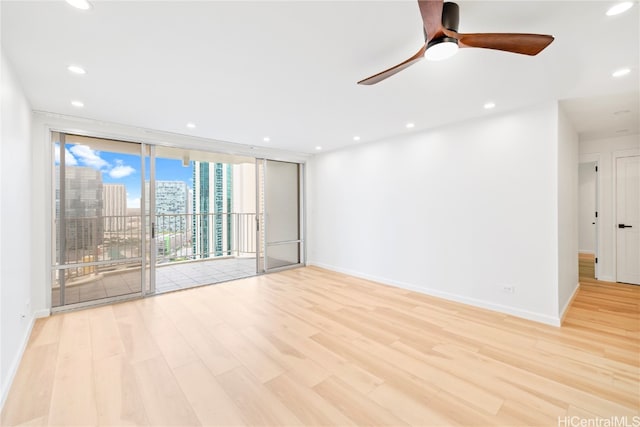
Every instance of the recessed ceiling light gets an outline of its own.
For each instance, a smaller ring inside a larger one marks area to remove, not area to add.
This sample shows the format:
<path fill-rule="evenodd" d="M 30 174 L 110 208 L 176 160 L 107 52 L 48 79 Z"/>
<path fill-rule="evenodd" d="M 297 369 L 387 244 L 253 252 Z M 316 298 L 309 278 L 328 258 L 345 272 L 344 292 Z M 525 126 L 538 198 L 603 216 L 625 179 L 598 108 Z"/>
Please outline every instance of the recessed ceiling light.
<path fill-rule="evenodd" d="M 86 74 L 86 70 L 83 68 L 79 66 L 75 65 L 69 65 L 67 68 L 70 72 L 81 75 Z"/>
<path fill-rule="evenodd" d="M 197 128 L 196 127 L 195 123 L 191 122 L 188 122 L 185 126 L 191 129 Z"/>
<path fill-rule="evenodd" d="M 83 10 L 87 10 L 91 9 L 91 4 L 86 0 L 66 0 L 67 3 L 75 8 Z"/>
<path fill-rule="evenodd" d="M 360 136 L 354 136 L 353 139 L 354 141 L 358 141 L 360 140 Z"/>
<path fill-rule="evenodd" d="M 76 100 L 72 100 L 71 103 L 74 107 L 80 108 L 84 107 L 84 103 L 80 101 Z"/>
<path fill-rule="evenodd" d="M 622 68 L 617 70 L 612 73 L 612 76 L 617 78 L 620 77 L 624 76 L 630 73 L 632 69 L 628 68 Z"/>
<path fill-rule="evenodd" d="M 413 123 L 408 123 L 404 126 L 406 126 L 406 128 L 410 129 L 415 127 L 415 124 Z"/>
<path fill-rule="evenodd" d="M 317 146 L 316 145 L 315 150 L 319 151 L 322 150 L 322 146 Z"/>
<path fill-rule="evenodd" d="M 617 15 L 623 13 L 628 10 L 633 6 L 633 2 L 629 1 L 625 1 L 617 4 L 609 8 L 606 13 L 607 16 L 612 16 Z"/>
<path fill-rule="evenodd" d="M 495 108 L 496 104 L 493 102 L 486 102 L 483 106 L 484 109 L 491 109 Z"/>
<path fill-rule="evenodd" d="M 270 142 L 270 137 L 264 137 L 263 140 L 265 142 Z"/>
<path fill-rule="evenodd" d="M 627 109 L 628 110 L 622 110 L 616 111 L 612 114 L 617 115 L 621 115 L 630 113 L 631 111 Z"/>

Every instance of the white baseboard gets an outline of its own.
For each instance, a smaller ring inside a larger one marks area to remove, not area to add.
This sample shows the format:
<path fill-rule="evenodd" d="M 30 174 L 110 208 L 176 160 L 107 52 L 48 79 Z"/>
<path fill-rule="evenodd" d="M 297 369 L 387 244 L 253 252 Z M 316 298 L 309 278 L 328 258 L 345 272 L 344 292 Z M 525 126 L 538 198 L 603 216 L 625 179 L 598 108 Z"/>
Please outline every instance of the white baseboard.
<path fill-rule="evenodd" d="M 30 317 L 29 324 L 19 349 L 12 362 L 5 382 L 2 386 L 0 397 L 0 412 L 2 411 L 7 397 L 23 356 L 25 350 L 32 332 L 36 317 L 35 314 Z"/>
<path fill-rule="evenodd" d="M 51 310 L 49 309 L 41 309 L 43 310 L 38 310 L 34 312 L 33 316 L 35 319 L 42 318 L 50 316 L 51 312 Z"/>
<path fill-rule="evenodd" d="M 375 276 L 314 261 L 310 261 L 308 265 L 311 265 L 361 278 L 396 287 L 440 298 L 503 313 L 553 326 L 561 326 L 561 321 L 560 317 L 556 317 L 502 305 L 478 299 L 453 294 L 429 288 L 420 287 L 412 284 L 400 282 Z"/>
<path fill-rule="evenodd" d="M 613 282 L 614 282 L 615 284 L 616 280 L 614 277 L 610 276 L 600 276 L 596 279 L 600 281 Z"/>
<path fill-rule="evenodd" d="M 578 282 L 575 287 L 572 293 L 570 298 L 567 301 L 561 310 L 559 314 L 561 321 L 562 322 L 568 310 L 576 296 L 580 287 L 580 283 Z"/>

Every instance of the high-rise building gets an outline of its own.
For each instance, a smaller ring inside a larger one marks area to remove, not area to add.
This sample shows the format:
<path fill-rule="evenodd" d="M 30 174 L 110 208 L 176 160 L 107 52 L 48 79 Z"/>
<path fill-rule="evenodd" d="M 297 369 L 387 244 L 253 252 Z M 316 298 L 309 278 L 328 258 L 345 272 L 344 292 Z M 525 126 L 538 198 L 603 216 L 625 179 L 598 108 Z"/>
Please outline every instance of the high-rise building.
<path fill-rule="evenodd" d="M 112 232 L 116 232 L 124 230 L 126 225 L 127 207 L 126 186 L 123 184 L 109 184 L 105 183 L 103 186 L 103 210 L 105 231 Z"/>
<path fill-rule="evenodd" d="M 155 214 L 150 221 L 155 224 L 158 263 L 169 262 L 177 257 L 189 256 L 191 248 L 191 222 L 189 212 L 189 189 L 186 182 L 180 181 L 156 181 L 155 190 Z M 149 182 L 145 182 L 145 191 L 149 196 Z M 149 212 L 148 196 L 145 203 L 146 211 Z"/>
<path fill-rule="evenodd" d="M 193 161 L 193 197 L 192 202 L 193 210 L 192 243 L 194 256 L 200 258 L 206 258 L 212 256 L 220 256 L 230 254 L 232 247 L 232 219 L 231 215 L 233 207 L 233 165 L 229 164 Z"/>
<path fill-rule="evenodd" d="M 189 211 L 189 199 L 188 201 L 189 190 L 186 182 L 180 181 L 156 181 L 155 191 L 156 209 L 156 230 L 158 233 L 179 232 L 187 232 L 190 226 L 190 221 L 187 219 Z M 149 194 L 149 182 L 145 182 L 145 188 L 146 194 Z M 148 197 L 145 204 L 147 213 L 149 209 Z"/>
<path fill-rule="evenodd" d="M 65 166 L 64 188 L 65 194 L 64 213 L 66 228 L 66 246 L 67 252 L 65 256 L 67 261 L 76 260 L 81 249 L 94 249 L 103 242 L 104 225 L 103 220 L 103 186 L 101 172 L 91 167 Z M 60 218 L 60 177 L 59 166 L 56 166 L 56 218 Z"/>

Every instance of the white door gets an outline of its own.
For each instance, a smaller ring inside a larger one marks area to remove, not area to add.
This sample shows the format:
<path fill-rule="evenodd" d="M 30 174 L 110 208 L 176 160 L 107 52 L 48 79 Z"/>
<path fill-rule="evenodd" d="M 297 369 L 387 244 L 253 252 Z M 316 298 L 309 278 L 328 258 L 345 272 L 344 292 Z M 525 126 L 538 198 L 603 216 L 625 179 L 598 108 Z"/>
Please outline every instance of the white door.
<path fill-rule="evenodd" d="M 616 164 L 616 211 L 617 219 L 616 223 L 617 243 L 617 281 L 625 283 L 640 285 L 640 156 L 618 157 Z"/>

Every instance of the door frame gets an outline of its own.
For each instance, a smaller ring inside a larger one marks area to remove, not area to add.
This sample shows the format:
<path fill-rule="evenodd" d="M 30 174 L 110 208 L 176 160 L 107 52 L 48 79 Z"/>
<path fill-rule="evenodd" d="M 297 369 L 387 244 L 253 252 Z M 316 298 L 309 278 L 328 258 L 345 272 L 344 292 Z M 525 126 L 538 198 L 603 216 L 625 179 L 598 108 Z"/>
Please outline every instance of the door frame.
<path fill-rule="evenodd" d="M 145 275 L 142 276 L 142 296 L 154 295 L 156 291 L 156 277 L 157 245 L 155 228 L 157 220 L 155 217 L 156 207 L 156 184 L 155 145 L 147 144 L 149 147 L 149 163 L 150 167 L 149 174 L 149 211 L 148 216 L 150 221 L 148 234 L 149 240 L 149 259 L 148 266 L 144 265 L 145 271 L 147 267 L 149 271 L 149 277 L 147 282 Z M 142 229 L 147 230 L 144 220 L 147 216 L 145 210 L 146 204 L 144 182 L 141 192 L 141 213 L 143 217 Z M 143 182 L 146 178 L 144 164 L 141 173 L 143 176 Z M 149 289 L 147 290 L 147 285 L 148 283 Z M 145 249 L 147 245 L 143 245 Z"/>
<path fill-rule="evenodd" d="M 628 149 L 624 150 L 618 150 L 613 152 L 612 157 L 612 180 L 611 187 L 613 191 L 612 197 L 613 203 L 613 216 L 611 225 L 613 232 L 613 249 L 612 253 L 613 271 L 613 277 L 615 282 L 618 282 L 618 272 L 617 261 L 618 243 L 617 220 L 618 220 L 617 213 L 618 202 L 617 189 L 617 161 L 619 158 L 640 156 L 640 149 Z"/>
<path fill-rule="evenodd" d="M 587 164 L 594 163 L 598 169 L 595 178 L 595 208 L 598 215 L 595 219 L 595 235 L 594 254 L 594 258 L 597 259 L 601 253 L 602 231 L 603 227 L 601 227 L 602 210 L 601 201 L 601 185 L 600 178 L 601 180 L 600 165 L 600 153 L 593 153 L 580 156 L 579 164 Z M 599 276 L 601 263 L 594 263 L 594 278 L 597 280 Z"/>

